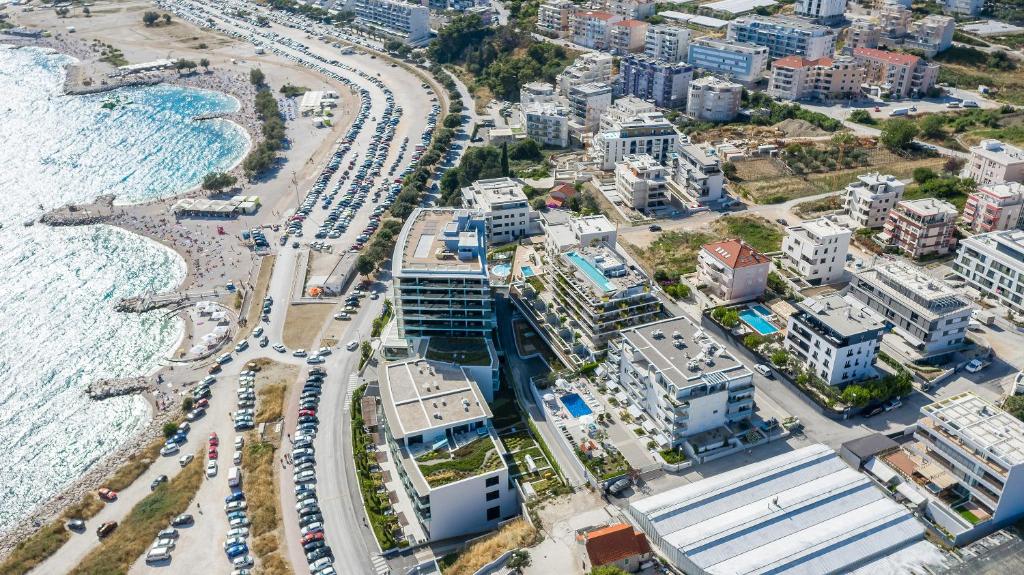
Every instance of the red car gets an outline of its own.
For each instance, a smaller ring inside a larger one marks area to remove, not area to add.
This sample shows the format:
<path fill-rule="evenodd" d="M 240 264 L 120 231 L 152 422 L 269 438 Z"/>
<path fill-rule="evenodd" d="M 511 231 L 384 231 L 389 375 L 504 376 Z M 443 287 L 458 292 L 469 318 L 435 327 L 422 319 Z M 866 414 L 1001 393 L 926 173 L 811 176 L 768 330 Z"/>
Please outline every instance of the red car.
<path fill-rule="evenodd" d="M 316 411 L 312 409 L 303 409 L 298 412 L 298 416 L 300 417 L 305 416 L 314 416 L 316 415 Z"/>
<path fill-rule="evenodd" d="M 202 408 L 206 408 L 209 406 L 209 402 L 207 398 L 202 398 L 196 402 L 195 407 Z"/>
<path fill-rule="evenodd" d="M 214 447 L 210 447 L 208 451 L 208 456 L 210 460 L 213 460 L 218 459 L 219 454 L 217 449 Z"/>
<path fill-rule="evenodd" d="M 322 540 L 324 537 L 324 533 L 321 531 L 317 531 L 308 533 L 303 537 L 301 542 L 304 544 L 313 541 L 318 540 Z"/>
<path fill-rule="evenodd" d="M 107 501 L 112 501 L 116 500 L 118 496 L 116 492 L 107 488 L 100 488 L 98 491 L 98 495 L 102 500 Z"/>
<path fill-rule="evenodd" d="M 209 444 L 212 446 L 218 446 L 219 444 L 219 439 L 216 433 L 212 432 L 209 436 Z"/>

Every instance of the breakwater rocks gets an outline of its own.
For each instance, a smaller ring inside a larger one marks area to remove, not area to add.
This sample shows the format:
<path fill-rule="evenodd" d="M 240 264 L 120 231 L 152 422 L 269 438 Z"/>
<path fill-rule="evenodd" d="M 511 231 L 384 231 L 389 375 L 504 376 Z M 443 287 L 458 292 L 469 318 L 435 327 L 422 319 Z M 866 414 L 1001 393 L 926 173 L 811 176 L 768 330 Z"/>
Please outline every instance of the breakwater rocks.
<path fill-rule="evenodd" d="M 162 76 L 156 73 L 140 74 L 135 74 L 128 76 L 111 76 L 107 75 L 97 83 L 92 78 L 92 74 L 101 75 L 97 70 L 85 70 L 82 65 L 75 64 L 68 67 L 63 90 L 65 95 L 83 95 L 100 93 L 122 88 L 155 85 L 163 82 Z"/>
<path fill-rule="evenodd" d="M 114 307 L 115 311 L 123 313 L 142 313 L 166 307 L 182 305 L 190 300 L 187 294 L 172 293 L 155 296 L 141 296 L 125 298 L 117 302 Z"/>
<path fill-rule="evenodd" d="M 132 378 L 103 379 L 90 384 L 85 391 L 87 396 L 94 401 L 99 401 L 120 396 L 140 394 L 152 391 L 154 387 L 153 383 L 150 379 L 143 377 L 136 377 Z"/>
<path fill-rule="evenodd" d="M 93 202 L 84 204 L 68 204 L 44 214 L 39 221 L 49 226 L 73 226 L 97 224 L 109 221 L 114 213 L 113 205 L 115 196 L 110 194 L 97 197 Z"/>

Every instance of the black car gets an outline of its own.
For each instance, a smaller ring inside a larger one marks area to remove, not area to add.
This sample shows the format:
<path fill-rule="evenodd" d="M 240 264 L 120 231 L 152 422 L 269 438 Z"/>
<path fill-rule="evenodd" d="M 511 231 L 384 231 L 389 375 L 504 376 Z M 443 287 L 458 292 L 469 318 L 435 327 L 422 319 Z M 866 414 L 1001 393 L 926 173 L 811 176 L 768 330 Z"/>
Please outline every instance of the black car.
<path fill-rule="evenodd" d="M 299 523 L 301 527 L 304 527 L 311 524 L 315 523 L 322 522 L 323 518 L 322 514 L 314 514 L 312 515 L 301 516 L 299 519 Z"/>
<path fill-rule="evenodd" d="M 786 226 L 788 226 L 788 221 L 783 218 L 776 218 L 776 220 L 775 221 L 781 225 Z"/>
<path fill-rule="evenodd" d="M 308 423 L 319 424 L 319 419 L 315 416 L 302 416 L 297 419 L 298 424 Z"/>
<path fill-rule="evenodd" d="M 79 532 L 84 532 L 86 528 L 86 524 L 84 520 L 80 519 L 70 519 L 66 525 L 67 529 L 72 531 Z"/>
<path fill-rule="evenodd" d="M 156 489 L 160 484 L 168 482 L 168 477 L 165 475 L 159 475 L 151 482 L 150 487 L 151 491 Z"/>
<path fill-rule="evenodd" d="M 323 558 L 328 557 L 334 559 L 333 553 L 329 546 L 325 546 L 314 550 L 306 554 L 307 559 L 309 562 L 313 562 Z"/>
<path fill-rule="evenodd" d="M 649 226 L 649 231 L 653 232 L 657 232 L 662 231 L 662 227 L 661 226 L 656 224 L 653 224 Z"/>
<path fill-rule="evenodd" d="M 179 527 L 188 526 L 194 524 L 194 517 L 190 514 L 181 514 L 174 518 L 170 524 L 174 527 Z"/>
<path fill-rule="evenodd" d="M 862 413 L 865 418 L 869 418 L 884 412 L 884 407 L 881 405 L 876 405 L 872 407 L 865 407 Z"/>
<path fill-rule="evenodd" d="M 319 540 L 313 540 L 308 542 L 303 545 L 304 550 L 308 553 L 327 545 L 322 539 Z"/>

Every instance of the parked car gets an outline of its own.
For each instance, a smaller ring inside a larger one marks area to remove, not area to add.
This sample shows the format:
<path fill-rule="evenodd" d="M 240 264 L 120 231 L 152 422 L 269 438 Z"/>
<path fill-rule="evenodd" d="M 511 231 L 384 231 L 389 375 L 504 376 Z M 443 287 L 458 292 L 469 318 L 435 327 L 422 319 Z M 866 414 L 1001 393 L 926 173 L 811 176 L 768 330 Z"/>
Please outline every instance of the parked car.
<path fill-rule="evenodd" d="M 117 492 L 116 492 L 107 488 L 100 488 L 98 491 L 98 495 L 100 499 L 108 502 L 117 500 Z"/>
<path fill-rule="evenodd" d="M 150 487 L 151 491 L 156 489 L 160 484 L 168 482 L 168 477 L 164 474 L 159 475 L 151 482 Z"/>
<path fill-rule="evenodd" d="M 978 373 L 986 366 L 981 360 L 977 359 L 973 359 L 965 365 L 965 370 L 970 373 Z"/>
<path fill-rule="evenodd" d="M 183 514 L 176 516 L 171 522 L 172 527 L 181 527 L 191 525 L 194 523 L 194 517 L 190 514 Z"/>
<path fill-rule="evenodd" d="M 621 492 L 628 488 L 631 484 L 631 480 L 628 478 L 624 478 L 614 482 L 607 487 L 607 491 L 609 494 L 616 495 Z"/>
<path fill-rule="evenodd" d="M 96 531 L 98 538 L 102 539 L 110 535 L 117 527 L 118 523 L 114 521 L 109 521 L 102 524 L 98 527 Z"/>
<path fill-rule="evenodd" d="M 764 376 L 770 379 L 774 377 L 772 371 L 770 367 L 764 364 L 757 364 L 754 369 Z"/>
<path fill-rule="evenodd" d="M 86 529 L 86 524 L 84 520 L 80 519 L 72 519 L 67 522 L 66 527 L 69 530 L 77 532 L 82 532 Z"/>

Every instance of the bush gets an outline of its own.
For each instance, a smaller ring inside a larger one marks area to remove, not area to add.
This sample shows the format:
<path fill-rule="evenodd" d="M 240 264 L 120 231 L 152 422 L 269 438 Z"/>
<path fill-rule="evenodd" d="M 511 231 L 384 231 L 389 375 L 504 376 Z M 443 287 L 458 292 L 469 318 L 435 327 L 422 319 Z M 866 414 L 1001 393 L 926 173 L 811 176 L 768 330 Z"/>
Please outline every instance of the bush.
<path fill-rule="evenodd" d="M 921 167 L 913 170 L 912 175 L 914 182 L 918 183 L 920 184 L 933 179 L 937 177 L 937 174 L 929 168 Z"/>
<path fill-rule="evenodd" d="M 178 431 L 178 427 L 177 423 L 173 422 L 168 422 L 163 425 L 162 431 L 165 438 L 169 439 L 175 435 Z"/>
<path fill-rule="evenodd" d="M 685 284 L 673 284 L 665 287 L 665 292 L 672 297 L 677 300 L 686 298 L 690 296 L 691 290 L 689 286 Z"/>
<path fill-rule="evenodd" d="M 867 110 L 859 109 L 852 111 L 848 118 L 852 122 L 868 125 L 875 123 L 875 120 Z"/>

